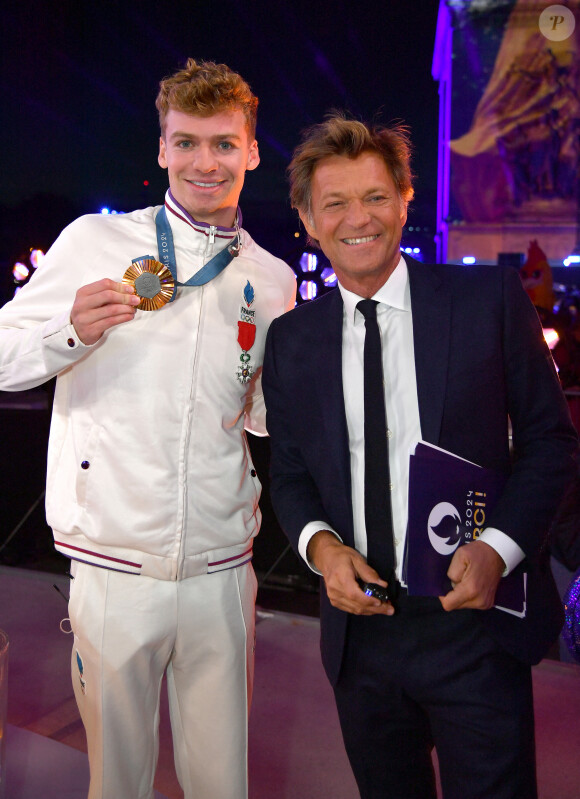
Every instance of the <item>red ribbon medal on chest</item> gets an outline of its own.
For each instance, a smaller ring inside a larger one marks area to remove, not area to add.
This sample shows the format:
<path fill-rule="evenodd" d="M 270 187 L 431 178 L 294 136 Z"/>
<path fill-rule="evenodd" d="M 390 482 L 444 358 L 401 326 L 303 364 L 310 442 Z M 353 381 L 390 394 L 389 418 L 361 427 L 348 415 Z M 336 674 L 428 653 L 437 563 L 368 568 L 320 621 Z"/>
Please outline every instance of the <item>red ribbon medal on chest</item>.
<path fill-rule="evenodd" d="M 238 321 L 238 342 L 242 350 L 247 352 L 253 345 L 255 341 L 256 327 L 254 323 L 242 321 Z"/>
<path fill-rule="evenodd" d="M 237 369 L 237 378 L 240 383 L 245 384 L 251 379 L 254 373 L 254 369 L 250 364 L 251 356 L 249 352 L 255 341 L 256 332 L 255 315 L 255 311 L 250 309 L 255 297 L 254 290 L 248 280 L 243 292 L 244 305 L 240 307 L 240 319 L 238 322 L 238 343 L 242 351 L 240 358 L 241 364 Z"/>

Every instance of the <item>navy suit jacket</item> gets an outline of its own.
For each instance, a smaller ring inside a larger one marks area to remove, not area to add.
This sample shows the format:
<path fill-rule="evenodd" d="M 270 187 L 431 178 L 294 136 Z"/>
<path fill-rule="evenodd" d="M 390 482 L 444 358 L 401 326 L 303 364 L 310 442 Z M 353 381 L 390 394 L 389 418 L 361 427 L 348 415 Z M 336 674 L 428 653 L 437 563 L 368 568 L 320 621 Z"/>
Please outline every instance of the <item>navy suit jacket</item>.
<path fill-rule="evenodd" d="M 546 547 L 551 520 L 562 495 L 575 470 L 574 460 L 577 438 L 550 354 L 545 344 L 537 314 L 522 287 L 518 273 L 513 268 L 422 264 L 406 256 L 409 274 L 419 410 L 422 438 L 476 463 L 510 475 L 503 495 L 488 519 L 488 525 L 503 531 L 521 546 L 527 558 L 518 568 L 528 571 L 527 614 L 523 620 L 495 609 L 477 612 L 491 634 L 511 653 L 527 663 L 539 662 L 558 633 L 563 621 L 561 604 L 549 568 Z M 302 527 L 317 519 L 332 526 L 348 546 L 354 546 L 349 449 L 342 383 L 342 346 L 343 302 L 337 289 L 274 320 L 269 330 L 263 372 L 263 386 L 267 409 L 267 425 L 271 440 L 271 495 L 277 518 L 296 551 Z M 323 589 L 321 593 L 321 643 L 324 666 L 332 683 L 336 682 L 341 664 L 348 614 L 331 607 Z M 510 457 L 508 416 L 512 423 L 514 457 Z"/>

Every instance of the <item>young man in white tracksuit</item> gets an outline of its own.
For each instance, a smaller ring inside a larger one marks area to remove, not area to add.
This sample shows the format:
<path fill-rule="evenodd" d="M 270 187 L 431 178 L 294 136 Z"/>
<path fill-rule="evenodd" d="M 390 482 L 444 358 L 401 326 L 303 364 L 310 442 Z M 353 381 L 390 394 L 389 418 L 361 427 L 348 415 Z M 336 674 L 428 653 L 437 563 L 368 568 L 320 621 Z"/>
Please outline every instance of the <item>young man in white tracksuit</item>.
<path fill-rule="evenodd" d="M 176 769 L 187 799 L 243 799 L 247 794 L 247 722 L 253 674 L 255 576 L 251 565 L 252 540 L 259 530 L 259 486 L 243 428 L 264 435 L 265 429 L 260 377 L 265 337 L 270 321 L 295 304 L 295 279 L 288 266 L 259 247 L 242 228 L 238 202 L 246 171 L 260 163 L 255 134 L 257 99 L 243 79 L 224 65 L 189 60 L 185 68 L 161 82 L 157 103 L 161 127 L 159 164 L 168 170 L 169 186 L 164 205 L 115 216 L 85 215 L 63 231 L 32 280 L 0 312 L 0 390 L 24 390 L 57 376 L 49 449 L 46 506 L 57 549 L 72 559 L 70 616 L 74 637 L 72 672 L 75 693 L 86 730 L 91 776 L 89 799 L 150 799 L 158 750 L 159 693 L 162 676 L 167 673 Z"/>

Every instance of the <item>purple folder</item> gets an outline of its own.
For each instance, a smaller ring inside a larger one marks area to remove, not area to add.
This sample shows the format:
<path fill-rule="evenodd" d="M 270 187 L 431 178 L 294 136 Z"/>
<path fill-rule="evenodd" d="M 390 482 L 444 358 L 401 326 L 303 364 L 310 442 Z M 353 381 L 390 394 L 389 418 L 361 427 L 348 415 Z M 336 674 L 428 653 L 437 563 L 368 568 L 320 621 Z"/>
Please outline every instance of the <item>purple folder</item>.
<path fill-rule="evenodd" d="M 503 491 L 506 476 L 464 460 L 453 454 L 424 443 L 419 442 L 410 458 L 409 491 L 409 512 L 404 577 L 410 595 L 423 595 L 442 596 L 452 588 L 446 573 L 454 553 L 459 546 L 477 539 L 486 525 L 491 511 Z M 525 574 L 518 569 L 500 581 L 496 595 L 496 607 L 519 616 L 525 616 Z"/>

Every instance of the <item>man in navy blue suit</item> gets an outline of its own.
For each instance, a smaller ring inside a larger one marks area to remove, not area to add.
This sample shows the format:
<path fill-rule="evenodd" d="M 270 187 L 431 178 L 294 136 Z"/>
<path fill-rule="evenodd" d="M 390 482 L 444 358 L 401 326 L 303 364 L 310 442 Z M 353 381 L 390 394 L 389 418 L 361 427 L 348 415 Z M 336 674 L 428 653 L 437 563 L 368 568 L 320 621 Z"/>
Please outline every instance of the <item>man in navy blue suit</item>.
<path fill-rule="evenodd" d="M 537 315 L 512 268 L 421 264 L 400 254 L 400 241 L 412 192 L 408 136 L 403 128 L 371 128 L 335 113 L 307 132 L 289 167 L 292 202 L 311 238 L 331 260 L 340 288 L 273 321 L 268 335 L 263 381 L 272 447 L 272 502 L 282 526 L 297 552 L 321 575 L 321 646 L 324 666 L 334 689 L 345 745 L 363 799 L 432 799 L 436 794 L 430 750 L 436 747 L 445 799 L 534 799 L 536 791 L 531 665 L 540 661 L 562 625 L 562 610 L 546 558 L 546 538 L 556 507 L 573 473 L 577 439 Z M 422 439 L 507 476 L 506 486 L 479 539 L 456 549 L 448 573 L 453 588 L 443 597 L 410 597 L 401 578 L 406 531 L 409 451 Z M 384 492 L 395 572 L 386 574 L 372 557 L 378 533 L 369 533 L 369 489 L 364 476 L 375 470 L 368 446 L 387 439 Z M 365 338 L 369 305 L 378 334 L 384 396 L 383 429 L 374 435 L 365 428 L 367 377 Z M 493 608 L 498 582 L 514 569 L 527 574 L 527 607 L 524 619 Z M 388 588 L 395 599 L 384 601 L 364 593 L 358 580 Z M 511 420 L 513 455 L 508 437 Z"/>

